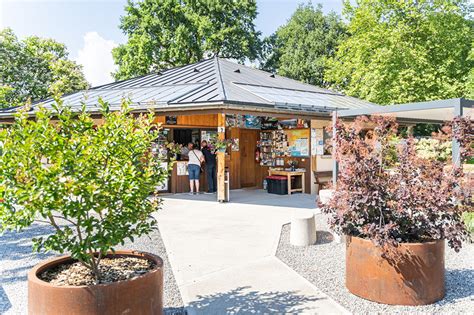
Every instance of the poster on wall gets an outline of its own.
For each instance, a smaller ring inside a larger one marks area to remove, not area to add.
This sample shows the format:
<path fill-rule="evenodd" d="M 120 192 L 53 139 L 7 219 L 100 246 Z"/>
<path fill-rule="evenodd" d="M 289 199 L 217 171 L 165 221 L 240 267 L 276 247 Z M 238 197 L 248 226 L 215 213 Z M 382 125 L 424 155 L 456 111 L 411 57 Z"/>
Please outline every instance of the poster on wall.
<path fill-rule="evenodd" d="M 207 131 L 203 130 L 202 132 L 201 130 L 201 141 L 205 140 L 206 141 L 209 143 L 211 139 L 217 137 L 217 132 L 215 131 Z"/>
<path fill-rule="evenodd" d="M 288 143 L 288 148 L 291 156 L 296 157 L 308 157 L 310 152 L 309 153 L 310 143 L 310 129 L 292 129 L 288 130 L 284 130 L 287 135 Z"/>
<path fill-rule="evenodd" d="M 316 144 L 317 139 L 316 134 L 317 134 L 316 129 L 312 128 L 311 131 L 311 155 L 314 156 L 317 154 L 317 142 Z"/>
<path fill-rule="evenodd" d="M 183 176 L 188 175 L 187 167 L 187 163 L 185 162 L 179 162 L 175 165 L 177 165 L 177 175 L 179 176 Z"/>
<path fill-rule="evenodd" d="M 232 151 L 237 152 L 239 151 L 239 138 L 234 138 L 232 144 L 232 148 L 231 146 Z"/>
<path fill-rule="evenodd" d="M 250 129 L 261 129 L 261 118 L 258 116 L 248 115 L 244 115 L 244 122 L 245 128 Z"/>
<path fill-rule="evenodd" d="M 314 145 L 315 152 L 316 153 L 312 155 L 324 155 L 324 144 L 323 133 L 323 129 L 313 129 L 315 138 L 312 140 Z"/>

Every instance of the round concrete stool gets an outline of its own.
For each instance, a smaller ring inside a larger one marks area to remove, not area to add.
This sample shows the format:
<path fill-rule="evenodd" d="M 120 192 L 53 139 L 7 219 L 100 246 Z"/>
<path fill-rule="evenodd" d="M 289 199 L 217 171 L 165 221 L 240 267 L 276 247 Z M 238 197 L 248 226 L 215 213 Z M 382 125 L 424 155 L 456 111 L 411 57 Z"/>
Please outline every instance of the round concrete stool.
<path fill-rule="evenodd" d="M 310 211 L 298 211 L 293 215 L 291 223 L 290 244 L 297 246 L 302 246 L 313 245 L 316 241 L 316 230 L 314 214 Z"/>
<path fill-rule="evenodd" d="M 319 200 L 323 205 L 327 204 L 332 197 L 334 190 L 332 189 L 323 189 L 319 191 Z"/>

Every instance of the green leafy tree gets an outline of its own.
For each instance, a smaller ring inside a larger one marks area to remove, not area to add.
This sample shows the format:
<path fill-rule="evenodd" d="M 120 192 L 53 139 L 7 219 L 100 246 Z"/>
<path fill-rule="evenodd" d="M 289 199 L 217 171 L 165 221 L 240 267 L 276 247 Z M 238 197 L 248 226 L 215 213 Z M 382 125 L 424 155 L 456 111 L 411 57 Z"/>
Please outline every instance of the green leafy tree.
<path fill-rule="evenodd" d="M 93 119 L 84 110 L 76 113 L 61 104 L 52 112 L 42 109 L 38 111 L 34 120 L 28 118 L 25 111 L 19 112 L 12 126 L 0 130 L 0 233 L 6 230 L 22 229 L 36 222 L 45 222 L 53 227 L 53 234 L 33 240 L 36 250 L 67 252 L 93 272 L 99 283 L 100 279 L 99 263 L 104 255 L 125 240 L 151 232 L 158 222 L 151 216 L 161 206 L 161 200 L 150 197 L 156 186 L 167 178 L 168 171 L 160 167 L 160 163 L 151 152 L 151 143 L 159 135 L 152 114 L 136 117 L 129 111 L 127 103 L 123 103 L 120 111 L 111 112 L 107 103 L 100 102 L 103 122 L 96 127 Z"/>
<path fill-rule="evenodd" d="M 126 10 L 126 15 L 121 18 L 120 28 L 128 37 L 128 42 L 113 49 L 113 56 L 120 69 L 114 74 L 116 79 L 125 79 L 166 68 L 179 66 L 195 62 L 211 55 L 237 59 L 243 61 L 246 57 L 252 60 L 257 58 L 260 46 L 260 42 L 258 38 L 259 32 L 255 31 L 254 20 L 257 14 L 255 0 L 230 1 L 226 0 L 153 0 L 133 1 L 129 0 Z"/>
<path fill-rule="evenodd" d="M 473 99 L 474 99 L 474 65 L 469 72 L 468 79 L 466 85 L 466 94 L 468 98 Z M 471 51 L 469 57 L 469 62 L 474 63 L 474 43 L 473 41 Z"/>
<path fill-rule="evenodd" d="M 326 58 L 333 56 L 337 46 L 346 34 L 345 26 L 338 15 L 334 13 L 323 15 L 321 4 L 315 7 L 310 3 L 307 4 L 301 4 L 293 14 L 289 21 L 278 29 L 275 34 L 264 40 L 263 47 L 263 63 L 262 68 L 266 70 L 275 71 L 279 74 L 312 84 L 321 86 L 325 86 L 324 75 L 326 67 L 325 63 Z"/>
<path fill-rule="evenodd" d="M 468 73 L 474 66 L 474 61 L 468 57 L 474 38 L 473 22 L 470 18 L 471 8 L 467 0 L 446 1 L 434 0 L 412 0 L 402 1 L 380 0 L 360 0 L 353 6 L 350 1 L 346 1 L 344 12 L 349 22 L 348 28 L 350 35 L 339 46 L 336 54 L 329 63 L 329 67 L 325 77 L 335 88 L 343 91 L 347 94 L 381 104 L 399 103 L 459 97 L 466 95 L 466 84 Z"/>
<path fill-rule="evenodd" d="M 9 107 L 23 104 L 28 101 L 37 101 L 48 97 L 55 93 L 68 93 L 87 88 L 88 84 L 84 77 L 81 67 L 74 62 L 68 59 L 68 53 L 65 45 L 57 42 L 51 39 L 45 39 L 34 36 L 28 37 L 23 40 L 19 40 L 12 30 L 8 28 L 0 31 L 0 107 Z"/>

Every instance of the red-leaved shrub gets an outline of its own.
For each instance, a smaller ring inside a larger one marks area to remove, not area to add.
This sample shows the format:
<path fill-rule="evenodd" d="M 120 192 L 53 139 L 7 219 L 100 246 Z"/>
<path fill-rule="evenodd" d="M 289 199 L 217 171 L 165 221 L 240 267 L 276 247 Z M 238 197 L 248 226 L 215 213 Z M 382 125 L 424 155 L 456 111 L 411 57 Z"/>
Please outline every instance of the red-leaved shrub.
<path fill-rule="evenodd" d="M 398 125 L 395 119 L 390 117 L 374 116 L 370 118 L 360 116 L 352 123 L 346 124 L 339 120 L 335 128 L 336 154 L 340 169 L 334 193 L 329 203 L 322 206 L 323 212 L 329 215 L 329 223 L 332 229 L 339 233 L 370 239 L 380 245 L 395 245 L 407 242 L 423 242 L 440 239 L 447 239 L 449 246 L 457 251 L 461 248 L 462 242 L 469 236 L 461 216 L 463 212 L 473 211 L 472 196 L 472 185 L 464 174 L 461 166 L 455 166 L 450 162 L 425 159 L 417 155 L 413 138 L 398 140 L 397 135 Z M 438 137 L 451 140 L 453 136 L 461 143 L 461 160 L 466 159 L 471 153 L 473 123 L 467 118 L 456 118 L 442 130 Z"/>

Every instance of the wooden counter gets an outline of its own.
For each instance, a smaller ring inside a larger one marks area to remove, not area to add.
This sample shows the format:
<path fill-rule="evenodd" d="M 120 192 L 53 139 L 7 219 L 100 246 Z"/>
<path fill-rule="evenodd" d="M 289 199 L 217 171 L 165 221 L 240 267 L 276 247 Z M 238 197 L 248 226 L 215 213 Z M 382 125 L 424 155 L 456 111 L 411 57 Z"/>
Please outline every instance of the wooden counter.
<path fill-rule="evenodd" d="M 268 170 L 269 176 L 276 175 L 285 176 L 287 177 L 288 193 L 290 196 L 292 192 L 300 192 L 305 193 L 305 176 L 306 170 L 289 171 L 283 170 L 278 170 L 270 169 Z M 300 184 L 300 188 L 296 188 L 292 187 L 291 183 L 291 179 L 293 176 L 302 178 L 301 179 Z"/>
<path fill-rule="evenodd" d="M 174 165 L 171 173 L 170 184 L 170 193 L 181 193 L 190 192 L 189 179 L 187 172 L 187 167 L 188 161 L 177 161 Z M 207 177 L 204 168 L 204 172 L 201 172 L 200 177 L 200 192 L 204 192 L 208 190 Z M 178 175 L 178 167 L 180 171 L 180 175 Z M 182 173 L 184 169 L 184 174 Z"/>

